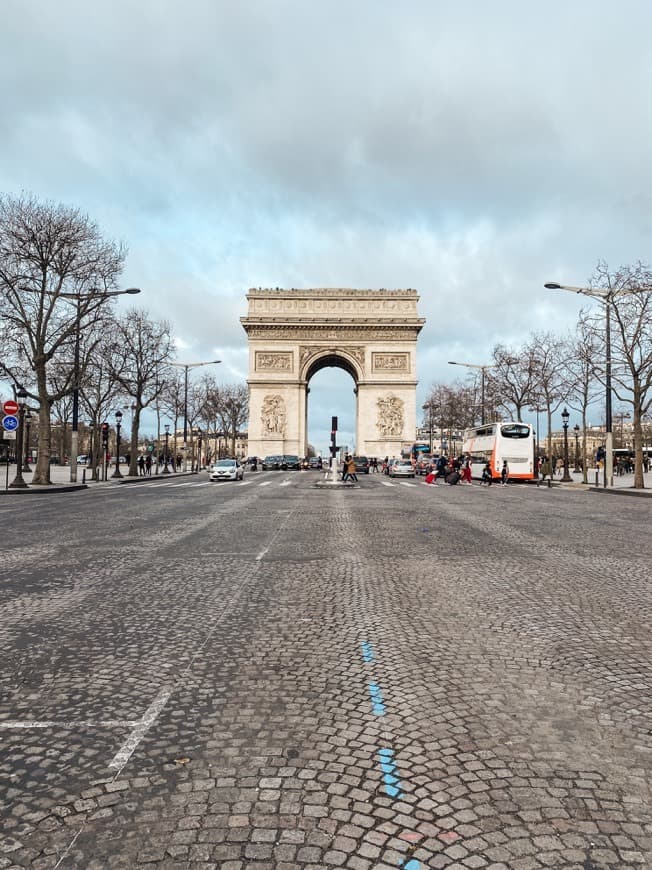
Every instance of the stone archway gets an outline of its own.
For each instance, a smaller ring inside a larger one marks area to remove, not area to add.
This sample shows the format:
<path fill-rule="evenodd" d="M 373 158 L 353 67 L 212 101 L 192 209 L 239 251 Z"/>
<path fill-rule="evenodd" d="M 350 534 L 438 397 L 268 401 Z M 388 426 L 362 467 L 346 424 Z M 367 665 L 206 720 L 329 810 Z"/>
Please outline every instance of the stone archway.
<path fill-rule="evenodd" d="M 249 455 L 263 456 L 278 453 L 305 455 L 307 448 L 307 387 L 312 376 L 322 368 L 332 366 L 343 368 L 352 376 L 356 389 L 356 451 L 367 456 L 398 456 L 402 448 L 412 445 L 416 432 L 416 342 L 425 321 L 417 312 L 418 293 L 414 290 L 291 289 L 251 289 L 248 293 L 248 315 L 240 320 L 247 334 L 249 347 Z"/>

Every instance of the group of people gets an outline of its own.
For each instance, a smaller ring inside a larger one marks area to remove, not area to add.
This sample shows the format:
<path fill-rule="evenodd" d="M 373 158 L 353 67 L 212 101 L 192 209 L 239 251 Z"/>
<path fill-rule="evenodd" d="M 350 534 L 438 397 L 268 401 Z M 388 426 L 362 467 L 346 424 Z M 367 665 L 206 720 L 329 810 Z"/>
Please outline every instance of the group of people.
<path fill-rule="evenodd" d="M 358 482 L 356 471 L 355 462 L 353 456 L 349 454 L 346 454 L 342 462 L 341 477 L 342 482 Z"/>
<path fill-rule="evenodd" d="M 471 458 L 468 454 L 466 457 L 454 457 L 448 458 L 444 456 L 439 457 L 430 468 L 425 479 L 426 484 L 436 485 L 437 479 L 442 479 L 446 484 L 451 485 L 463 484 L 472 485 L 472 471 Z M 486 462 L 482 472 L 480 485 L 492 486 L 493 482 L 493 474 L 490 462 Z M 509 465 L 504 459 L 500 474 L 500 482 L 501 486 L 507 486 L 509 479 Z"/>
<path fill-rule="evenodd" d="M 151 476 L 154 463 L 157 460 L 159 467 L 166 464 L 171 470 L 181 471 L 183 460 L 180 454 L 176 456 L 168 455 L 167 462 L 164 454 L 159 455 L 158 460 L 152 458 L 152 454 L 148 453 L 144 455 L 140 454 L 137 461 L 138 471 L 138 476 Z"/>

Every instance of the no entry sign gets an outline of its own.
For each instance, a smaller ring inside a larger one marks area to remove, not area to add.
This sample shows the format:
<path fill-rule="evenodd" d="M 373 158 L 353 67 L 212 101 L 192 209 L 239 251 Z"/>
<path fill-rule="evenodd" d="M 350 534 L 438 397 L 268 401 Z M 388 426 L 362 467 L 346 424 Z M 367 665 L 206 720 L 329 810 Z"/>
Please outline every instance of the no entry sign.
<path fill-rule="evenodd" d="M 8 400 L 3 403 L 3 410 L 5 415 L 14 415 L 18 412 L 19 408 L 18 404 L 13 400 Z"/>

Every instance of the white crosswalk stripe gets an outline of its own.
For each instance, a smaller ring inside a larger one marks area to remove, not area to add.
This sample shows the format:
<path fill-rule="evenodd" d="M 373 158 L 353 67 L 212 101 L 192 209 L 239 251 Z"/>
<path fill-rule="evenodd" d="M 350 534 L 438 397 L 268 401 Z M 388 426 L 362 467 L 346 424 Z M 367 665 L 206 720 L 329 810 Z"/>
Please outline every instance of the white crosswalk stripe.
<path fill-rule="evenodd" d="M 388 481 L 381 481 L 381 484 L 385 486 L 392 487 L 396 485 Z"/>
<path fill-rule="evenodd" d="M 406 486 L 409 487 L 415 487 L 416 485 L 416 483 L 405 481 L 400 481 L 400 485 Z"/>
<path fill-rule="evenodd" d="M 267 486 L 271 484 L 271 481 L 264 481 L 259 484 L 260 487 Z"/>

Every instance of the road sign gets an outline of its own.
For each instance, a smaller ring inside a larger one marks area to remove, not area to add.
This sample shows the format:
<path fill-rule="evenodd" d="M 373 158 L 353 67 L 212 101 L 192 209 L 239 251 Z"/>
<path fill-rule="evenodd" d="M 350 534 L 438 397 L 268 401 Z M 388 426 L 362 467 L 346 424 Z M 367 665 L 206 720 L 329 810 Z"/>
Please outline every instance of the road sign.
<path fill-rule="evenodd" d="M 6 400 L 3 405 L 3 410 L 6 415 L 14 415 L 18 412 L 19 408 L 18 404 L 13 400 Z"/>
<path fill-rule="evenodd" d="M 15 441 L 17 440 L 17 436 L 15 431 L 6 431 L 4 435 L 4 439 L 7 440 L 11 441 Z"/>
<path fill-rule="evenodd" d="M 8 415 L 3 418 L 2 423 L 4 430 L 12 432 L 16 430 L 18 426 L 18 418 L 12 415 Z"/>

